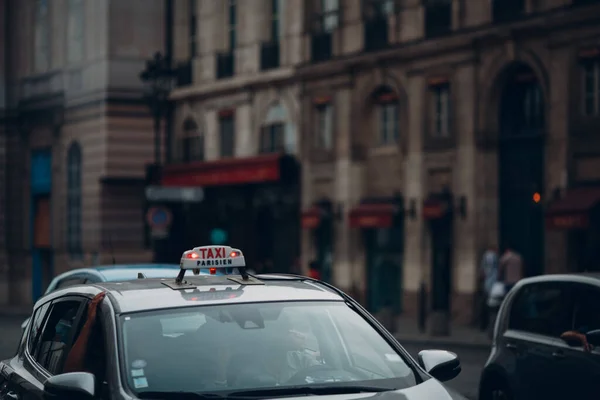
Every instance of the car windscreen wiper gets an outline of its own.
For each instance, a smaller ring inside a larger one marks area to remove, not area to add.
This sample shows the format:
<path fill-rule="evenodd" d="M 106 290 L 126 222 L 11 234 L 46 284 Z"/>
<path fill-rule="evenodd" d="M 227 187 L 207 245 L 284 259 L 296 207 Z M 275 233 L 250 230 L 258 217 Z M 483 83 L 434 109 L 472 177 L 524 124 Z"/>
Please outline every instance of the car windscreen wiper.
<path fill-rule="evenodd" d="M 141 392 L 136 396 L 140 399 L 160 399 L 169 400 L 173 399 L 192 400 L 217 400 L 226 399 L 226 397 L 219 394 L 187 392 L 181 391 L 144 391 L 146 392 Z"/>
<path fill-rule="evenodd" d="M 264 389 L 260 389 L 241 391 L 231 392 L 225 397 L 232 398 L 238 398 L 242 397 L 249 398 L 260 397 L 258 398 L 269 397 L 301 395 L 326 395 L 343 394 L 366 393 L 382 392 L 389 391 L 394 389 L 371 386 L 297 386 L 293 387 L 280 387 Z"/>

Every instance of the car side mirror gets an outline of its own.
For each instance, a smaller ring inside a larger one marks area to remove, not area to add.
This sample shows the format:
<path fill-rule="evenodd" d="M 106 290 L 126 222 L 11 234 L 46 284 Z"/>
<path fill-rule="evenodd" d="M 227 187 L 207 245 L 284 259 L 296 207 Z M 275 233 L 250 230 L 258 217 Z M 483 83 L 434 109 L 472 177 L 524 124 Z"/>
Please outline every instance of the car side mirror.
<path fill-rule="evenodd" d="M 25 331 L 30 320 L 30 318 L 27 318 L 21 325 L 22 332 L 23 331 Z"/>
<path fill-rule="evenodd" d="M 593 345 L 594 346 L 600 346 L 600 329 L 596 329 L 598 330 L 593 330 L 586 333 L 586 338 L 589 344 Z"/>
<path fill-rule="evenodd" d="M 460 360 L 456 354 L 445 350 L 424 350 L 418 353 L 418 361 L 420 366 L 428 373 L 436 379 L 442 382 L 448 381 L 458 376 L 461 370 Z"/>
<path fill-rule="evenodd" d="M 93 374 L 85 372 L 72 372 L 49 377 L 44 386 L 43 398 L 46 400 L 68 399 L 77 400 L 85 400 L 94 398 L 95 394 L 95 377 Z"/>

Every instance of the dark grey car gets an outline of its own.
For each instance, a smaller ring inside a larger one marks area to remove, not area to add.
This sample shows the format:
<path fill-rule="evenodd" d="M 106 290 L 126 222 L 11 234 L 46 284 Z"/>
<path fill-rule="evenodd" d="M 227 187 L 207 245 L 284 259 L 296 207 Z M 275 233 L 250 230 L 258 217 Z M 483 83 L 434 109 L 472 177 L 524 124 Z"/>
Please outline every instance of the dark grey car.
<path fill-rule="evenodd" d="M 586 335 L 589 343 L 600 346 L 600 274 L 582 275 L 546 275 L 522 280 L 508 293 L 501 307 L 495 324 L 492 350 L 480 379 L 480 400 L 507 399 L 600 399 L 600 349 L 586 351 L 581 340 L 562 340 L 564 332 L 573 331 Z"/>

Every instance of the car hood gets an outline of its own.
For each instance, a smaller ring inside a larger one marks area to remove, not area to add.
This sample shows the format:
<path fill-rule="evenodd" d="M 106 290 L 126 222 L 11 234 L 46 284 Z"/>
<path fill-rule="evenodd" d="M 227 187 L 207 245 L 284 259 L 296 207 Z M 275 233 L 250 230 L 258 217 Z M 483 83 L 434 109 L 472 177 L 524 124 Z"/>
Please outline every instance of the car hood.
<path fill-rule="evenodd" d="M 376 393 L 363 393 L 335 395 L 303 396 L 293 397 L 282 397 L 281 400 L 300 399 L 306 400 L 309 397 L 324 399 L 348 400 L 353 399 L 386 400 L 466 400 L 467 398 L 457 393 L 434 379 L 430 379 L 420 384 L 406 389 Z"/>

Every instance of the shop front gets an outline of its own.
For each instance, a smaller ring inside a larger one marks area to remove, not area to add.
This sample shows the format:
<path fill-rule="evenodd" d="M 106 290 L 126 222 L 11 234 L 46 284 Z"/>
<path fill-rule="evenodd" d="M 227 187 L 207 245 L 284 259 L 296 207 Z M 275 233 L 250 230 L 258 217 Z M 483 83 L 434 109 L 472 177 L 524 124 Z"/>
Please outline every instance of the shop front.
<path fill-rule="evenodd" d="M 404 210 L 402 198 L 398 196 L 393 198 L 373 199 L 366 199 L 350 211 L 349 218 L 350 227 L 361 231 L 365 251 L 366 305 L 369 311 L 380 318 L 386 325 L 393 324 L 394 317 L 402 313 L 402 281 L 403 275 L 402 270 L 404 255 Z"/>
<path fill-rule="evenodd" d="M 439 193 L 432 193 L 424 200 L 422 209 L 423 219 L 428 222 L 431 255 L 430 262 L 431 279 L 430 304 L 430 333 L 438 335 L 448 335 L 449 323 L 451 314 L 453 242 L 453 222 L 454 217 L 453 206 L 453 198 L 451 193 L 446 191 Z"/>
<path fill-rule="evenodd" d="M 550 203 L 546 210 L 546 229 L 565 232 L 568 237 L 568 263 L 566 272 L 600 272 L 600 225 L 600 185 L 598 186 L 585 186 L 568 189 L 563 196 Z"/>
<path fill-rule="evenodd" d="M 171 208 L 172 218 L 168 235 L 155 243 L 156 259 L 165 262 L 178 262 L 180 255 L 184 250 L 200 245 L 225 243 L 243 250 L 249 266 L 259 272 L 290 272 L 300 253 L 300 210 L 299 163 L 292 156 L 275 154 L 242 159 L 235 159 L 167 166 L 162 173 L 160 184 L 165 187 L 203 187 L 205 196 L 200 203 L 171 203 L 162 205 Z"/>
<path fill-rule="evenodd" d="M 302 213 L 302 228 L 311 232 L 315 253 L 315 259 L 309 261 L 316 261 L 322 280 L 331 283 L 332 279 L 334 231 L 334 224 L 336 216 L 332 202 L 328 199 L 321 199 L 313 204 L 313 205 Z"/>

